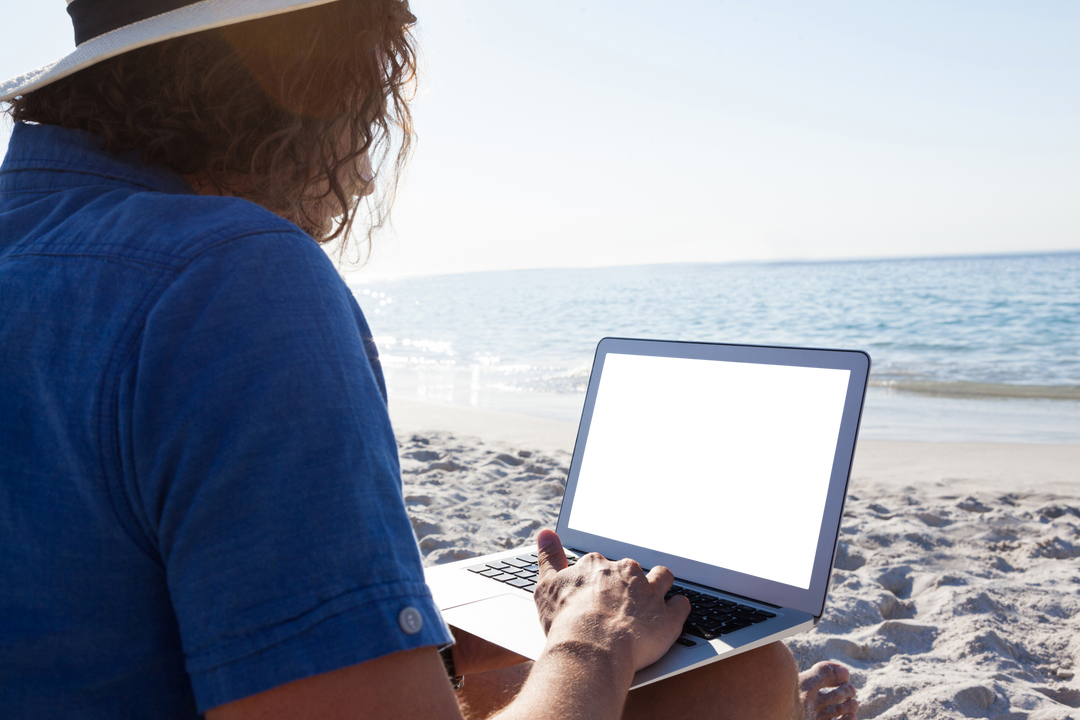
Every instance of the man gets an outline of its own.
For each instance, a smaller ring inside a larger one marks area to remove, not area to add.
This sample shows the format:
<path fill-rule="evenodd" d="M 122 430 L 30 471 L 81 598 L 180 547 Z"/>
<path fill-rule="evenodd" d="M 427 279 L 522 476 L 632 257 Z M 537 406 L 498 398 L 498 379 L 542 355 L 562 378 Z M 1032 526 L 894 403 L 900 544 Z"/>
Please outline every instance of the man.
<path fill-rule="evenodd" d="M 543 657 L 531 664 L 467 635 L 453 641 L 431 600 L 401 497 L 399 471 L 378 359 L 364 316 L 317 242 L 345 236 L 385 165 L 391 192 L 412 138 L 407 99 L 415 68 L 409 7 L 401 0 L 75 0 L 69 3 L 78 48 L 65 59 L 0 87 L 17 124 L 0 175 L 0 526 L 0 715 L 6 717 L 319 718 L 614 717 L 852 717 L 857 703 L 843 667 L 823 663 L 799 678 L 786 647 L 773 645 L 628 694 L 632 672 L 658 658 L 676 639 L 689 606 L 682 596 L 664 600 L 671 573 L 589 555 L 570 569 L 555 534 L 541 532 L 537 606 L 549 638 Z M 370 228 L 378 227 L 386 201 L 373 203 Z M 446 673 L 469 676 L 464 687 L 454 692 Z"/>

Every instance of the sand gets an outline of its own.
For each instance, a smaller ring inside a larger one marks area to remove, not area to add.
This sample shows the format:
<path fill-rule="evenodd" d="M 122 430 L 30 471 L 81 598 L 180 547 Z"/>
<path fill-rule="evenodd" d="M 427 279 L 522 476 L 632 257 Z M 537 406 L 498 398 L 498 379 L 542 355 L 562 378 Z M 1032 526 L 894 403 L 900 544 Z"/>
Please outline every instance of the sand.
<path fill-rule="evenodd" d="M 985 718 L 1080 719 L 1080 471 L 1080 445 L 1041 445 L 865 441 L 859 444 L 826 614 L 816 628 L 787 642 L 803 668 L 821 659 L 837 659 L 851 667 L 861 703 L 860 718 Z M 554 526 L 577 427 L 572 423 L 392 398 L 391 408 L 401 452 L 406 502 L 426 563 L 435 564 L 511 547 L 532 539 L 541 527 Z"/>

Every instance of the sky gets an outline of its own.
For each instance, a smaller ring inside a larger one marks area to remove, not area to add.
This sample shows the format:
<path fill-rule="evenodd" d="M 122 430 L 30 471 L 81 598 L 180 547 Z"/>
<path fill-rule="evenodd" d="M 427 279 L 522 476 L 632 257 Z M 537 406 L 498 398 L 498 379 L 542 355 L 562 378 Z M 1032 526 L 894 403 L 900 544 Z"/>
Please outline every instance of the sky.
<path fill-rule="evenodd" d="M 631 1 L 413 0 L 424 67 L 413 110 L 419 142 L 394 206 L 393 227 L 379 236 L 362 276 L 663 263 L 928 256 L 1080 249 L 1080 4 L 1072 0 L 904 2 L 762 0 L 751 2 L 673 0 L 665 3 Z M 42 0 L 6 7 L 0 74 L 6 78 L 57 59 L 73 48 L 63 0 Z M 0 129 L 0 152 L 5 148 L 10 124 Z"/>

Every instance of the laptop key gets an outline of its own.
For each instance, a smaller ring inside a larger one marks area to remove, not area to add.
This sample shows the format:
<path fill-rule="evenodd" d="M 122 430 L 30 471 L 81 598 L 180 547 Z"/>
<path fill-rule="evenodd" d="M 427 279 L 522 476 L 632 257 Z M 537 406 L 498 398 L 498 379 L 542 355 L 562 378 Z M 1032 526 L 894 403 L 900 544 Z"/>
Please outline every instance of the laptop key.
<path fill-rule="evenodd" d="M 529 580 L 522 578 L 513 578 L 513 579 L 506 581 L 505 584 L 518 588 L 524 588 L 527 586 L 535 586 L 535 584 Z"/>
<path fill-rule="evenodd" d="M 693 635 L 705 639 L 703 631 L 696 626 L 687 622 L 683 627 L 683 633 Z"/>
<path fill-rule="evenodd" d="M 507 565 L 517 568 L 523 568 L 527 567 L 532 564 L 532 561 L 525 559 L 515 558 L 511 558 L 504 561 Z"/>
<path fill-rule="evenodd" d="M 698 626 L 699 635 L 703 638 L 707 640 L 715 639 L 720 636 L 720 632 L 718 630 L 710 629 Z"/>
<path fill-rule="evenodd" d="M 721 634 L 728 634 L 751 626 L 751 623 L 743 622 L 735 622 L 726 624 L 717 631 Z"/>

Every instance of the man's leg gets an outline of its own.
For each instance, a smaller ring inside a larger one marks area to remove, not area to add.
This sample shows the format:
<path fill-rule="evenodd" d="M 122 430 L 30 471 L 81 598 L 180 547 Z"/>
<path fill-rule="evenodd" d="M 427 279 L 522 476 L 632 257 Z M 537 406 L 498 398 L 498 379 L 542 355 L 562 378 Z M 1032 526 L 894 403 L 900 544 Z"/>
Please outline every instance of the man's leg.
<path fill-rule="evenodd" d="M 793 657 L 783 643 L 774 643 L 644 687 L 630 693 L 624 717 L 628 720 L 662 720 L 697 717 L 716 718 L 741 718 L 767 720 L 796 720 L 798 672 Z"/>
<path fill-rule="evenodd" d="M 782 642 L 773 644 L 681 674 L 630 693 L 624 715 L 625 720 L 661 720 L 668 718 L 720 719 L 853 720 L 857 703 L 854 699 L 854 688 L 848 684 L 847 669 L 833 663 L 821 663 L 799 675 L 790 652 Z M 466 718 L 470 720 L 489 717 L 512 700 L 527 677 L 529 667 L 528 663 L 501 670 L 469 676 L 464 687 L 458 694 Z"/>
<path fill-rule="evenodd" d="M 857 707 L 854 688 L 847 683 L 848 671 L 843 666 L 833 663 L 820 663 L 800 675 L 791 653 L 783 643 L 777 642 L 644 687 L 630 693 L 624 715 L 625 720 L 674 720 L 680 718 L 720 718 L 766 720 L 854 720 Z"/>

